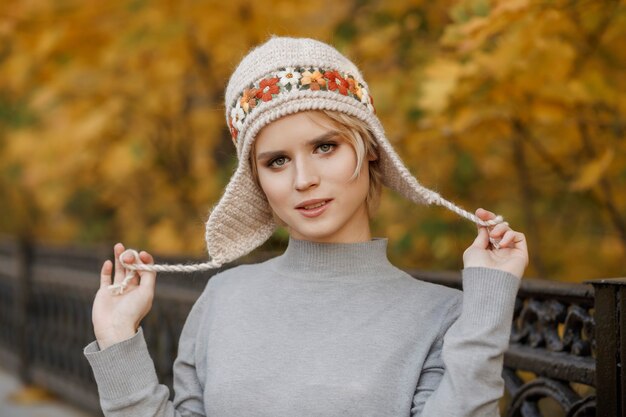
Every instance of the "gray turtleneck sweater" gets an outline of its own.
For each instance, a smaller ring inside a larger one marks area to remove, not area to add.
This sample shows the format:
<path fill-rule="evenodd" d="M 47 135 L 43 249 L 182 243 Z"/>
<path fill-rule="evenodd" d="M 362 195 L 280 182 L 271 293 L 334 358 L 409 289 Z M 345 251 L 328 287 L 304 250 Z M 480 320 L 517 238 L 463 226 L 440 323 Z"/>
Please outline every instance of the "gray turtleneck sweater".
<path fill-rule="evenodd" d="M 417 280 L 390 264 L 386 257 L 386 239 L 350 244 L 325 244 L 291 239 L 285 254 L 259 264 L 237 266 L 211 278 L 189 314 L 180 338 L 178 356 L 174 363 L 174 402 L 169 401 L 168 387 L 159 384 L 141 329 L 131 338 L 100 351 L 96 340 L 85 348 L 84 353 L 92 367 L 99 390 L 101 406 L 106 416 L 311 417 L 385 417 L 422 416 L 427 417 L 498 416 L 497 402 L 503 393 L 502 366 L 503 354 L 507 347 L 519 279 L 510 273 L 488 268 L 465 268 L 462 272 L 464 292 Z"/>

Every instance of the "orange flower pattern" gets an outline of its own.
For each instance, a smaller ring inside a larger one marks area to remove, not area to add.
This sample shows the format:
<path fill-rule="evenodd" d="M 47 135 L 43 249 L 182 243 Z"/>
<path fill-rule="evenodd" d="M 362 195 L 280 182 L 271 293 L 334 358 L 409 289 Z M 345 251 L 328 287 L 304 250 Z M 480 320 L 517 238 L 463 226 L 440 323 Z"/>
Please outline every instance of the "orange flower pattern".
<path fill-rule="evenodd" d="M 230 108 L 230 113 L 229 127 L 233 142 L 237 144 L 238 134 L 242 129 L 249 114 L 262 103 L 270 101 L 278 95 L 301 90 L 327 91 L 336 93 L 353 98 L 364 105 L 368 110 L 375 114 L 373 99 L 364 85 L 355 79 L 352 75 L 334 70 L 326 70 L 318 68 L 290 67 L 279 69 L 254 83 L 244 90 Z"/>
<path fill-rule="evenodd" d="M 240 104 L 243 109 L 245 113 L 249 113 L 251 109 L 253 109 L 256 105 L 256 96 L 259 90 L 255 88 L 244 89 L 243 95 L 240 100 Z"/>
<path fill-rule="evenodd" d="M 337 71 L 328 71 L 324 73 L 324 78 L 329 80 L 328 86 L 329 90 L 333 91 L 337 91 L 343 95 L 348 95 L 348 91 L 349 85 L 348 81 L 342 77 L 340 75 Z"/>
<path fill-rule="evenodd" d="M 237 144 L 238 130 L 234 127 L 232 118 L 230 118 L 229 121 L 229 127 L 232 139 L 235 145 Z"/>
<path fill-rule="evenodd" d="M 302 73 L 301 82 L 302 86 L 308 86 L 312 90 L 319 90 L 326 86 L 326 81 L 324 78 L 324 74 L 317 70 L 312 73 L 308 70 Z"/>
<path fill-rule="evenodd" d="M 259 91 L 257 92 L 256 97 L 266 102 L 271 100 L 274 94 L 278 94 L 280 92 L 280 88 L 277 84 L 280 79 L 276 77 L 268 78 L 261 80 L 259 87 Z"/>

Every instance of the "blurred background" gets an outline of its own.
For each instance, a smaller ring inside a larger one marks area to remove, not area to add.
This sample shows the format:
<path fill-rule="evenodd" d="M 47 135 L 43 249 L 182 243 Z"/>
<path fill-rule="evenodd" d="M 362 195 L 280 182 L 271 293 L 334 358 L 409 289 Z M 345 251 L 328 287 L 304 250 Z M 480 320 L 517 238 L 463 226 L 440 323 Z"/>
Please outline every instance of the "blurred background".
<path fill-rule="evenodd" d="M 531 262 L 526 276 L 569 281 L 624 275 L 626 268 L 626 47 L 626 10 L 624 1 L 466 0 L 421 1 L 371 0 L 294 2 L 281 0 L 215 2 L 211 1 L 123 0 L 89 2 L 66 0 L 25 0 L 1 2 L 0 12 L 0 233 L 57 244 L 123 243 L 156 253 L 204 256 L 204 222 L 211 207 L 216 203 L 237 162 L 225 123 L 223 93 L 230 73 L 250 48 L 265 41 L 271 34 L 314 37 L 335 45 L 362 69 L 389 137 L 420 182 L 471 212 L 481 206 L 502 215 L 528 238 Z M 390 192 L 385 194 L 373 233 L 389 237 L 392 260 L 402 266 L 451 271 L 462 267 L 462 251 L 473 241 L 475 226 L 442 208 L 416 207 Z M 278 249 L 286 240 L 282 231 L 268 245 Z"/>

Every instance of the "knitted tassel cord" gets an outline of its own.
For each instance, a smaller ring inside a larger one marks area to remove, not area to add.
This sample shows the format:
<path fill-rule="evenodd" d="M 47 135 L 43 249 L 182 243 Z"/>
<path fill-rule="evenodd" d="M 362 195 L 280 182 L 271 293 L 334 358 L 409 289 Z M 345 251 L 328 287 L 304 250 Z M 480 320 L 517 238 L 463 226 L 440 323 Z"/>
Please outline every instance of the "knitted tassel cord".
<path fill-rule="evenodd" d="M 132 249 L 128 249 L 120 255 L 120 262 L 126 271 L 126 276 L 122 282 L 115 284 L 109 285 L 108 289 L 115 294 L 123 294 L 128 285 L 128 282 L 137 275 L 137 271 L 166 272 L 181 272 L 188 273 L 216 269 L 222 266 L 224 262 L 220 262 L 215 259 L 204 263 L 188 265 L 184 264 L 162 265 L 149 265 L 145 264 L 140 260 L 138 252 Z M 490 229 L 496 225 L 504 222 L 503 217 L 498 215 L 493 219 L 487 220 L 483 220 L 471 213 L 442 198 L 437 198 L 434 203 L 444 207 L 456 213 L 460 216 L 468 219 L 479 225 Z M 123 261 L 124 255 L 130 252 L 137 263 L 129 264 Z M 489 237 L 490 242 L 494 249 L 499 249 L 499 240 Z"/>
<path fill-rule="evenodd" d="M 123 294 L 128 285 L 128 282 L 136 276 L 138 271 L 163 272 L 183 272 L 187 273 L 216 269 L 222 266 L 222 263 L 213 260 L 203 263 L 191 265 L 182 264 L 162 265 L 147 265 L 142 262 L 137 251 L 133 249 L 127 249 L 120 255 L 119 259 L 126 272 L 125 278 L 120 283 L 109 285 L 108 288 L 110 290 L 115 294 L 119 295 Z M 132 254 L 136 263 L 128 264 L 123 259 L 127 253 Z"/>
<path fill-rule="evenodd" d="M 497 215 L 494 219 L 487 220 L 483 220 L 479 218 L 475 215 L 440 197 L 436 199 L 435 203 L 446 208 L 456 213 L 460 216 L 468 219 L 472 221 L 481 226 L 487 227 L 489 231 L 493 227 L 500 223 L 504 223 L 504 219 L 501 215 Z M 500 248 L 499 244 L 500 240 L 497 240 L 489 236 L 489 240 L 494 249 L 498 249 Z"/>

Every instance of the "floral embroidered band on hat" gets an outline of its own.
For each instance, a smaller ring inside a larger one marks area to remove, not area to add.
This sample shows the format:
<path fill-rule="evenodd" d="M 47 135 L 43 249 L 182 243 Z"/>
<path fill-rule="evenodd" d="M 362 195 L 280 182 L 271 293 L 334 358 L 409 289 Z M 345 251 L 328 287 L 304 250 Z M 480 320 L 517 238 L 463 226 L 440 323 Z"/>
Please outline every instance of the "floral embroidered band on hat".
<path fill-rule="evenodd" d="M 358 81 L 350 74 L 335 70 L 310 67 L 287 67 L 271 73 L 247 87 L 231 106 L 229 121 L 229 126 L 233 142 L 237 144 L 237 137 L 243 126 L 247 116 L 262 103 L 270 101 L 279 95 L 295 91 L 309 90 L 316 91 L 329 91 L 351 97 L 361 103 L 370 111 L 375 114 L 373 99 L 364 85 Z"/>

